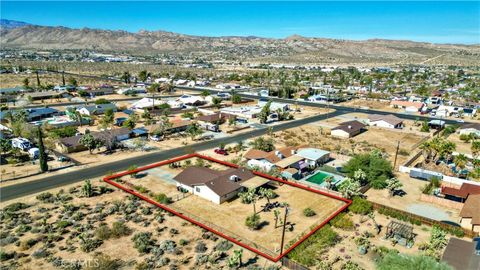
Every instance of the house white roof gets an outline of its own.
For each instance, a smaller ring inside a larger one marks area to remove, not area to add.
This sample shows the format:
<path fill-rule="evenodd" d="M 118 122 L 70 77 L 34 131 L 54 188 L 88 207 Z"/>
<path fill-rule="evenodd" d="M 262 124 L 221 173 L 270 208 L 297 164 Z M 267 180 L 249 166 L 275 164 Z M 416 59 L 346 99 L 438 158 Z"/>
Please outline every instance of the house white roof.
<path fill-rule="evenodd" d="M 330 153 L 329 151 L 313 148 L 302 148 L 297 151 L 296 155 L 309 160 L 314 160 L 314 161 L 318 160 L 322 158 L 326 155 L 329 155 Z"/>

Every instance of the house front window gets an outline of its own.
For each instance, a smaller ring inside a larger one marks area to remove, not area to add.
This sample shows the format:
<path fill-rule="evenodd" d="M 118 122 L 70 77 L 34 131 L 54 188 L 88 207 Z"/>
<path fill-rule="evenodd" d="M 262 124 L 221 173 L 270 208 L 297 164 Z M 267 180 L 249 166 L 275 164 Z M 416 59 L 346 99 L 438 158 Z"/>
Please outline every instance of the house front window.
<path fill-rule="evenodd" d="M 200 188 L 199 187 L 195 187 L 195 192 L 199 192 L 198 193 L 200 192 Z"/>

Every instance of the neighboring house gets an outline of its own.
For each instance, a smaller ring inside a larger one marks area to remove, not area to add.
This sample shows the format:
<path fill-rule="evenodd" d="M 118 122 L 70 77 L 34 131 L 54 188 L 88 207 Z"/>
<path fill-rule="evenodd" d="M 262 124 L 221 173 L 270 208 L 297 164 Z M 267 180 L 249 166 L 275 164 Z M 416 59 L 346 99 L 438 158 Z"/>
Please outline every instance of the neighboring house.
<path fill-rule="evenodd" d="M 271 102 L 270 105 L 270 110 L 271 112 L 275 112 L 278 110 L 285 111 L 289 111 L 290 109 L 289 104 L 276 102 Z M 257 104 L 259 107 L 263 108 L 268 102 L 268 100 L 264 99 L 260 99 Z"/>
<path fill-rule="evenodd" d="M 126 94 L 124 95 L 133 94 L 143 94 L 148 92 L 144 86 L 136 86 L 134 87 L 125 88 L 117 90 L 117 93 L 120 94 Z"/>
<path fill-rule="evenodd" d="M 460 213 L 460 223 L 462 227 L 471 230 L 475 232 L 480 233 L 480 194 L 474 194 L 469 196 L 466 200 Z"/>
<path fill-rule="evenodd" d="M 249 188 L 257 188 L 268 183 L 268 179 L 259 176 L 255 176 L 250 170 L 244 168 L 230 169 L 219 171 L 204 167 L 188 167 L 173 178 L 177 182 L 177 186 L 179 189 L 183 189 L 193 194 L 215 203 L 218 204 L 237 197 L 238 193 Z"/>
<path fill-rule="evenodd" d="M 241 118 L 248 119 L 253 119 L 257 117 L 257 116 L 261 111 L 261 107 L 257 106 L 243 106 L 241 107 L 228 107 L 222 108 L 219 110 L 223 113 L 224 113 L 237 116 Z"/>
<path fill-rule="evenodd" d="M 47 107 L 44 108 L 37 108 L 25 109 L 27 121 L 29 122 L 42 120 L 43 119 L 55 116 L 60 115 L 63 113 L 53 108 Z M 10 110 L 6 111 L 1 111 L 0 114 L 0 119 L 4 120 L 8 120 L 9 118 L 8 114 L 12 114 L 13 115 L 17 114 L 20 110 Z"/>
<path fill-rule="evenodd" d="M 475 237 L 473 241 L 459 239 L 451 236 L 442 257 L 441 261 L 445 262 L 451 267 L 455 270 L 476 270 L 480 269 L 480 239 Z"/>
<path fill-rule="evenodd" d="M 452 106 L 442 105 L 437 108 L 435 115 L 439 117 L 448 117 L 453 115 L 457 116 L 463 113 L 463 108 L 455 106 Z"/>
<path fill-rule="evenodd" d="M 356 120 L 351 120 L 353 121 L 349 121 L 342 123 L 338 126 L 332 129 L 331 134 L 333 136 L 341 138 L 350 138 L 355 136 L 359 134 L 365 129 L 366 125 Z"/>
<path fill-rule="evenodd" d="M 480 123 L 466 123 L 459 128 L 458 131 L 460 135 L 468 135 L 472 134 L 476 135 L 480 137 Z"/>
<path fill-rule="evenodd" d="M 190 125 L 194 122 L 187 120 L 182 120 L 180 121 L 174 121 L 169 123 L 171 123 L 171 127 L 165 131 L 167 134 L 171 134 L 185 131 L 189 125 Z M 148 132 L 150 134 L 154 132 L 159 126 L 157 125 L 148 125 L 150 126 L 145 126 L 145 128 Z"/>
<path fill-rule="evenodd" d="M 86 90 L 86 93 L 90 96 L 94 97 L 95 96 L 109 95 L 114 94 L 114 90 L 113 87 L 99 87 L 101 88 Z"/>
<path fill-rule="evenodd" d="M 467 117 L 471 117 L 472 118 L 476 116 L 477 110 L 478 109 L 470 108 L 464 108 L 463 111 L 463 116 Z"/>
<path fill-rule="evenodd" d="M 329 161 L 330 157 L 330 152 L 328 151 L 323 150 L 314 148 L 301 148 L 299 149 L 298 149 L 295 155 L 300 157 L 303 158 L 306 163 L 311 167 L 316 167 L 325 163 Z"/>
<path fill-rule="evenodd" d="M 32 99 L 33 100 L 38 100 L 56 98 L 60 98 L 66 96 L 67 92 L 65 91 L 44 91 L 42 92 L 37 92 L 25 93 L 24 95 L 25 97 L 29 97 L 29 95 Z"/>
<path fill-rule="evenodd" d="M 217 113 L 211 114 L 198 116 L 195 120 L 196 120 L 201 123 L 205 123 L 218 124 L 224 123 L 227 119 L 233 119 L 237 118 L 233 115 L 231 115 L 224 113 L 219 112 L 221 113 Z"/>
<path fill-rule="evenodd" d="M 368 116 L 370 126 L 376 126 L 386 128 L 396 129 L 400 129 L 403 128 L 403 120 L 391 114 L 387 115 L 385 115 L 373 114 Z"/>
<path fill-rule="evenodd" d="M 104 114 L 107 109 L 112 109 L 114 113 L 115 112 L 117 111 L 115 104 L 110 103 L 106 104 L 102 104 L 86 106 L 82 106 L 77 108 L 76 111 L 78 111 L 83 115 L 97 115 Z"/>
<path fill-rule="evenodd" d="M 444 194 L 445 198 L 448 199 L 461 202 L 465 202 L 467 198 L 471 195 L 473 195 L 480 194 L 480 185 L 478 185 L 467 183 L 463 183 L 459 189 L 445 186 L 444 185 L 441 189 L 441 193 Z"/>
<path fill-rule="evenodd" d="M 435 119 L 430 121 L 429 120 L 428 125 L 429 127 L 435 129 L 443 129 L 445 126 L 446 122 L 442 120 Z"/>
<path fill-rule="evenodd" d="M 178 98 L 177 97 L 177 101 L 182 103 L 186 105 L 198 106 L 201 105 L 206 104 L 206 102 L 204 98 L 200 96 L 187 95 L 183 95 Z"/>
<path fill-rule="evenodd" d="M 420 102 L 415 102 L 399 100 L 394 100 L 390 102 L 391 107 L 397 108 L 401 108 L 405 109 L 406 112 L 417 112 L 421 110 L 424 106 L 424 103 Z"/>
<path fill-rule="evenodd" d="M 61 138 L 57 143 L 57 148 L 60 152 L 67 153 L 77 152 L 87 150 L 85 146 L 80 143 L 80 139 L 84 136 L 82 134 L 77 136 L 69 137 L 65 138 Z M 118 128 L 114 129 L 97 132 L 91 132 L 92 136 L 97 139 L 101 140 L 108 137 L 111 137 L 118 142 L 125 140 L 130 138 L 131 132 L 128 128 Z"/>
<path fill-rule="evenodd" d="M 13 95 L 25 92 L 28 90 L 26 88 L 17 86 L 18 87 L 6 88 L 0 88 L 0 94 L 1 96 L 8 95 Z"/>

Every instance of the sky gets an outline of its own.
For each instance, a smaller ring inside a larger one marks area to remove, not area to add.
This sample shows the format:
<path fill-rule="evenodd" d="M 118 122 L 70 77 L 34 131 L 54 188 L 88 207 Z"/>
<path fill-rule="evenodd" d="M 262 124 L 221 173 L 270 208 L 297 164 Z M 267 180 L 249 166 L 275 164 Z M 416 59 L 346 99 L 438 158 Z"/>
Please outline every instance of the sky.
<path fill-rule="evenodd" d="M 118 1 L 120 2 L 92 1 L 81 2 L 73 1 L 55 1 L 51 2 L 37 1 L 7 1 L 1 0 L 0 18 L 5 19 L 23 21 L 28 23 L 47 26 L 62 26 L 74 28 L 94 28 L 135 32 L 142 30 L 161 30 L 193 35 L 210 36 L 256 36 L 278 38 L 284 38 L 294 34 L 310 37 L 317 37 L 362 40 L 373 38 L 410 40 L 440 43 L 480 44 L 480 1 L 429 1 L 425 2 L 415 1 L 376 1 L 370 2 L 356 1 L 288 2 L 290 1 L 244 2 L 239 1 L 227 2 L 214 1 L 210 2 L 196 1 L 192 2 Z"/>

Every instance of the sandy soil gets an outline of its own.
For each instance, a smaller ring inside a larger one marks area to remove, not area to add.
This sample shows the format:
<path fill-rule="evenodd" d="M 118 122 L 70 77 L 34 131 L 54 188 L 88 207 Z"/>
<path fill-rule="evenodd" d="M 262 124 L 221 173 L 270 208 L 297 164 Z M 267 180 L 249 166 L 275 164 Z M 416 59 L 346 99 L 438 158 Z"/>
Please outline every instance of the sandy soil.
<path fill-rule="evenodd" d="M 219 227 L 236 238 L 248 240 L 271 251 L 278 250 L 281 237 L 281 227 L 275 228 L 275 224 L 273 212 L 259 212 L 262 221 L 266 221 L 267 224 L 257 231 L 253 231 L 247 228 L 244 224 L 246 217 L 253 213 L 253 205 L 242 204 L 240 199 L 237 199 L 217 205 L 197 196 L 192 195 L 173 203 L 172 206 L 182 212 L 192 214 L 207 222 Z M 294 224 L 294 231 L 286 233 L 286 239 L 285 244 L 292 240 L 296 239 L 300 234 L 308 231 L 312 226 L 320 224 L 324 219 L 341 207 L 344 203 L 340 201 L 318 194 L 286 185 L 280 186 L 274 185 L 272 187 L 279 196 L 271 201 L 285 202 L 290 205 L 291 211 L 288 220 Z M 139 184 L 155 192 L 160 192 L 178 195 L 175 188 L 175 184 L 165 182 L 160 176 L 150 174 L 141 179 L 121 178 L 130 183 Z M 302 210 L 309 207 L 318 214 L 313 217 L 305 217 Z M 180 169 L 167 169 L 167 165 L 160 168 L 175 175 L 182 171 Z M 265 199 L 257 202 L 256 207 L 257 213 L 267 201 Z M 220 168 L 211 167 L 215 170 Z M 283 209 L 279 208 L 282 213 Z"/>
<path fill-rule="evenodd" d="M 76 230 L 69 227 L 63 235 L 63 239 L 55 242 L 53 246 L 47 250 L 67 264 L 75 261 L 92 260 L 95 253 L 99 252 L 109 255 L 111 259 L 122 260 L 125 266 L 123 269 L 133 269 L 136 263 L 144 262 L 149 255 L 140 254 L 134 247 L 132 237 L 137 232 L 151 232 L 157 245 L 166 240 L 173 240 L 182 251 L 181 255 L 175 255 L 167 253 L 162 256 L 167 257 L 181 269 L 202 269 L 214 266 L 209 263 L 196 267 L 195 262 L 198 254 L 195 250 L 196 243 L 203 242 L 207 247 L 206 255 L 214 251 L 213 247 L 223 239 L 214 240 L 202 238 L 203 230 L 177 217 L 163 214 L 164 220 L 161 224 L 154 219 L 156 211 L 154 207 L 140 200 L 138 212 L 144 220 L 150 222 L 147 226 L 142 222 L 137 223 L 132 220 L 125 223 L 133 232 L 130 236 L 126 236 L 116 239 L 105 240 L 95 252 L 85 253 L 79 249 L 80 241 L 77 237 L 70 235 Z M 106 205 L 105 209 L 111 207 L 115 201 L 129 202 L 125 193 L 113 188 L 113 192 L 89 198 L 81 196 L 76 193 L 72 195 L 73 199 L 67 203 L 81 207 L 78 211 L 86 215 L 80 223 L 84 224 L 87 220 L 92 219 L 95 229 L 102 223 L 97 220 L 95 211 L 88 211 L 101 204 Z M 17 200 L 0 203 L 2 208 L 14 202 L 23 202 L 32 206 L 19 212 L 28 212 L 36 220 L 41 222 L 43 214 L 38 210 L 43 207 L 49 209 L 50 217 L 46 219 L 46 223 L 55 225 L 63 211 L 63 207 L 57 203 L 43 203 L 34 198 L 38 194 L 34 194 Z M 26 254 L 26 256 L 15 261 L 27 269 L 31 267 L 45 269 L 58 269 L 44 259 L 38 259 L 31 256 L 33 252 L 43 247 L 43 243 L 39 242 L 30 248 L 23 250 L 13 244 L 9 244 L 3 247 L 3 251 L 10 252 L 14 251 Z M 255 263 L 263 267 L 272 263 L 264 259 L 247 250 L 243 250 L 243 262 Z M 23 234 L 17 234 L 19 241 L 40 237 L 42 233 L 27 232 Z M 122 213 L 108 215 L 103 222 L 111 226 L 113 222 L 122 219 Z M 76 184 L 62 187 L 66 191 L 73 187 L 80 191 L 80 185 Z M 147 215 L 141 214 L 141 210 L 145 208 L 151 208 L 152 214 Z M 68 247 L 73 245 L 76 249 L 71 252 L 58 249 L 62 247 Z M 242 249 L 235 245 L 225 253 L 228 257 L 235 249 Z M 215 267 L 224 267 L 228 258 L 220 261 Z M 179 243 L 180 239 L 188 240 L 188 244 L 182 247 Z M 107 185 L 99 181 L 92 181 L 94 186 Z M 48 192 L 56 193 L 61 189 L 53 189 Z M 178 233 L 169 232 L 173 228 L 177 229 Z M 5 266 L 14 260 L 2 262 Z"/>

